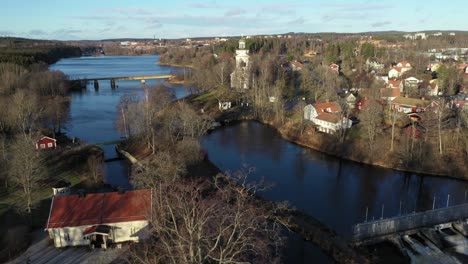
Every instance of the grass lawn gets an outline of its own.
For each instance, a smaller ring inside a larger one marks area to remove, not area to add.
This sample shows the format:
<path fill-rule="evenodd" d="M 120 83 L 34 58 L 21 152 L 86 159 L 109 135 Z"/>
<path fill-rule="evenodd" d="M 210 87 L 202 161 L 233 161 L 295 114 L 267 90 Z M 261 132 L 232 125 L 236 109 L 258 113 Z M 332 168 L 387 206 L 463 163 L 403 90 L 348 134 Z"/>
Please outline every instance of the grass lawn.
<path fill-rule="evenodd" d="M 213 93 L 211 92 L 207 92 L 209 93 L 204 93 L 199 95 L 192 100 L 197 101 L 207 101 L 211 99 L 212 99 L 213 95 Z"/>

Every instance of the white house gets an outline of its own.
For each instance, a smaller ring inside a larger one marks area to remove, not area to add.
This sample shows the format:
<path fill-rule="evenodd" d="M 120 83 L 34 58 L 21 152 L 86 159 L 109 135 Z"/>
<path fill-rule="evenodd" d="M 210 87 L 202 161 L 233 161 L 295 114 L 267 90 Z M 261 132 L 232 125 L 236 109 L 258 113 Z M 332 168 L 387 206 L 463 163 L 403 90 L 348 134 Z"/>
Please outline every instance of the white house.
<path fill-rule="evenodd" d="M 368 58 L 366 61 L 366 65 L 368 69 L 373 70 L 380 70 L 384 69 L 385 65 L 384 64 L 379 62 L 374 58 Z"/>
<path fill-rule="evenodd" d="M 427 87 L 427 95 L 432 96 L 438 96 L 439 91 L 439 87 L 437 81 L 432 79 Z"/>
<path fill-rule="evenodd" d="M 355 107 L 357 98 L 351 93 L 349 93 L 346 97 L 345 95 L 345 99 L 348 105 L 351 109 Z"/>
<path fill-rule="evenodd" d="M 411 64 L 407 61 L 402 61 L 397 63 L 396 67 L 400 67 L 404 73 L 405 72 L 411 70 L 412 68 Z"/>
<path fill-rule="evenodd" d="M 336 103 L 332 102 L 328 102 L 324 103 L 319 103 L 306 105 L 304 109 L 304 119 L 312 121 L 317 126 L 319 131 L 331 134 L 335 133 L 338 130 L 344 128 L 346 129 L 352 127 L 352 121 L 345 117 L 341 118 L 339 114 L 342 110 L 340 105 Z"/>
<path fill-rule="evenodd" d="M 397 89 L 397 88 L 401 91 L 399 92 L 403 92 L 403 87 L 404 89 L 403 82 L 400 80 L 389 80 L 387 84 L 387 88 Z"/>
<path fill-rule="evenodd" d="M 420 80 L 414 77 L 411 77 L 404 79 L 404 86 L 407 87 L 414 88 L 418 87 L 419 83 L 423 82 L 421 81 L 423 80 Z"/>
<path fill-rule="evenodd" d="M 89 194 L 83 195 L 53 196 L 48 220 L 45 229 L 49 234 L 49 236 L 54 242 L 55 247 L 78 246 L 88 245 L 94 247 L 107 248 L 108 243 L 119 243 L 129 241 L 137 242 L 148 237 L 148 217 L 151 211 L 151 190 L 136 190 L 132 191 Z"/>
<path fill-rule="evenodd" d="M 400 67 L 393 67 L 389 70 L 388 74 L 388 78 L 391 79 L 395 79 L 401 77 L 401 76 L 403 73 L 402 68 Z"/>

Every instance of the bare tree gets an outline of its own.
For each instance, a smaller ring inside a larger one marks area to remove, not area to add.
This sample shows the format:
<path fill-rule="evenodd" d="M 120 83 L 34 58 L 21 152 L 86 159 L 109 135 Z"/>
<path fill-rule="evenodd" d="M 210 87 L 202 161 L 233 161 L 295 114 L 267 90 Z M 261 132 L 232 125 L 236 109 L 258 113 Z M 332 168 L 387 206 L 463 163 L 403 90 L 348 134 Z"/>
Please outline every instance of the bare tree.
<path fill-rule="evenodd" d="M 7 63 L 0 63 L 0 94 L 10 94 L 14 92 L 16 88 L 18 88 L 20 80 L 29 72 L 26 69 L 21 66 L 15 64 Z"/>
<path fill-rule="evenodd" d="M 126 137 L 127 137 L 131 136 L 132 132 L 134 129 L 134 122 L 135 122 L 133 118 L 131 118 L 131 108 L 137 105 L 138 101 L 137 97 L 133 94 L 124 94 L 120 99 L 120 101 L 118 107 L 119 116 L 116 122 L 117 126 L 119 130 L 124 132 Z"/>
<path fill-rule="evenodd" d="M 97 184 L 102 181 L 103 173 L 103 156 L 101 155 L 92 155 L 88 157 L 87 162 L 87 174 L 94 184 Z"/>
<path fill-rule="evenodd" d="M 402 114 L 395 109 L 392 109 L 392 108 L 391 104 L 389 104 L 386 110 L 387 118 L 390 121 L 391 125 L 391 134 L 390 151 L 394 151 L 395 132 L 395 127 L 397 123 L 397 122 L 402 116 Z"/>
<path fill-rule="evenodd" d="M 38 102 L 38 97 L 33 93 L 29 93 L 23 90 L 19 90 L 13 95 L 12 102 L 12 106 L 10 109 L 10 115 L 12 119 L 17 126 L 18 130 L 23 133 L 24 137 L 28 137 L 32 134 L 30 132 L 35 128 L 43 110 L 40 106 Z"/>
<path fill-rule="evenodd" d="M 273 251 L 281 242 L 276 224 L 270 220 L 271 212 L 256 205 L 255 200 L 255 186 L 242 182 L 246 187 L 238 186 L 223 180 L 224 184 L 212 186 L 205 181 L 199 182 L 188 180 L 169 184 L 162 182 L 153 191 L 153 205 L 151 219 L 151 232 L 158 237 L 151 246 L 151 250 L 147 249 L 144 254 L 136 254 L 132 261 L 138 263 L 244 263 L 248 262 L 263 263 L 272 263 L 276 256 Z M 152 251 L 158 254 L 149 254 Z"/>
<path fill-rule="evenodd" d="M 370 153 L 371 158 L 374 153 L 375 141 L 377 133 L 378 126 L 381 125 L 383 111 L 381 104 L 374 100 L 368 100 L 361 111 L 359 116 L 361 120 L 361 123 L 364 127 L 367 134 Z"/>
<path fill-rule="evenodd" d="M 36 150 L 34 146 L 35 142 L 28 138 L 22 137 L 18 137 L 11 146 L 11 158 L 9 161 L 9 171 L 14 183 L 21 187 L 23 196 L 26 203 L 26 211 L 30 214 L 33 204 L 33 191 L 39 187 L 39 183 L 45 176 L 45 169 L 43 165 L 43 160 L 40 154 Z"/>

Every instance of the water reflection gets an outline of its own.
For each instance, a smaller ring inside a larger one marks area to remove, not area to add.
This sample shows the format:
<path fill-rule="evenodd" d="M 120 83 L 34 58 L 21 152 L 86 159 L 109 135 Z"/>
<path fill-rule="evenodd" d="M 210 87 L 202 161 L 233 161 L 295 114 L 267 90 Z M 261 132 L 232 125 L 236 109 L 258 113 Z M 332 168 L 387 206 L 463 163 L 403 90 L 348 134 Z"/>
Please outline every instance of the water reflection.
<path fill-rule="evenodd" d="M 346 236 L 351 235 L 351 228 L 353 224 L 364 221 L 367 206 L 369 209 L 369 219 L 382 217 L 382 205 L 384 205 L 384 217 L 394 216 L 400 214 L 400 202 L 402 213 L 432 209 L 433 196 L 437 196 L 436 207 L 445 206 L 447 194 L 450 194 L 450 204 L 458 204 L 464 202 L 464 194 L 468 183 L 451 179 L 419 175 L 360 164 L 342 160 L 292 144 L 284 140 L 271 128 L 255 122 L 243 122 L 238 124 L 220 129 L 206 136 L 203 140 L 203 146 L 208 152 L 209 157 L 220 169 L 233 171 L 238 170 L 244 163 L 257 168 L 251 179 L 256 181 L 264 178 L 267 182 L 274 183 L 274 187 L 262 194 L 267 198 L 274 200 L 287 200 L 294 206 L 307 212 L 330 226 L 338 232 Z"/>
<path fill-rule="evenodd" d="M 143 93 L 141 81 L 116 81 L 117 89 L 111 89 L 110 81 L 99 81 L 99 89 L 95 91 L 93 83 L 87 84 L 87 89 L 71 93 L 70 118 L 66 126 L 66 132 L 69 137 L 76 137 L 87 143 L 93 144 L 118 140 L 124 135 L 116 129 L 115 122 L 117 115 L 117 107 L 122 95 L 133 93 L 140 97 Z M 157 64 L 158 56 L 142 56 L 138 57 L 126 56 L 105 56 L 103 57 L 88 57 L 64 59 L 51 66 L 51 70 L 61 70 L 71 78 L 91 78 L 123 76 L 152 75 L 168 74 L 179 69 L 168 66 L 161 66 Z M 114 186 L 119 186 L 127 189 L 131 188 L 128 179 L 129 164 L 125 161 L 105 163 L 105 172 L 104 181 Z M 175 85 L 165 84 L 171 86 L 177 99 L 188 95 L 188 91 L 181 85 Z M 103 146 L 106 159 L 115 158 L 116 154 L 114 145 Z M 151 86 L 162 82 L 162 80 L 147 80 L 146 85 Z"/>

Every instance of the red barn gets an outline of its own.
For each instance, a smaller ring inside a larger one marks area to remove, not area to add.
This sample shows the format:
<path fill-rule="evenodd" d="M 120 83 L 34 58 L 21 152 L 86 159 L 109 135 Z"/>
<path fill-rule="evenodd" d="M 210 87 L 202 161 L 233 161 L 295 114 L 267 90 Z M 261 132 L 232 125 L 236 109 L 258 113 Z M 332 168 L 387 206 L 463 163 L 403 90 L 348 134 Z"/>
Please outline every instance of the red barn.
<path fill-rule="evenodd" d="M 46 136 L 42 136 L 36 143 L 36 149 L 52 149 L 56 148 L 57 144 L 56 143 L 56 139 L 51 138 Z"/>

